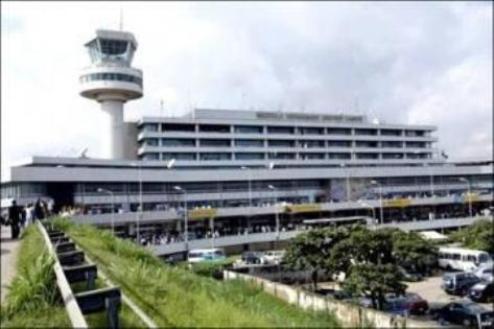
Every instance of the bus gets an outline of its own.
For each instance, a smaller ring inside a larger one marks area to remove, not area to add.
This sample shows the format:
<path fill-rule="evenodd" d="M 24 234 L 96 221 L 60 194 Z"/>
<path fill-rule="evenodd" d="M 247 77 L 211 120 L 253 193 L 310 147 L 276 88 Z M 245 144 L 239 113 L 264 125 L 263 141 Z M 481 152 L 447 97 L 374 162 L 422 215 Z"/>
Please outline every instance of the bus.
<path fill-rule="evenodd" d="M 467 272 L 471 272 L 476 270 L 482 266 L 492 266 L 493 262 L 492 258 L 487 252 L 479 250 L 475 250 L 463 248 L 451 247 L 440 247 L 438 254 L 438 263 L 439 267 L 449 270 L 458 270 Z"/>
<path fill-rule="evenodd" d="M 188 262 L 191 263 L 195 263 L 207 261 L 220 261 L 226 259 L 226 257 L 223 249 L 217 248 L 215 248 L 211 249 L 194 249 L 188 252 Z"/>

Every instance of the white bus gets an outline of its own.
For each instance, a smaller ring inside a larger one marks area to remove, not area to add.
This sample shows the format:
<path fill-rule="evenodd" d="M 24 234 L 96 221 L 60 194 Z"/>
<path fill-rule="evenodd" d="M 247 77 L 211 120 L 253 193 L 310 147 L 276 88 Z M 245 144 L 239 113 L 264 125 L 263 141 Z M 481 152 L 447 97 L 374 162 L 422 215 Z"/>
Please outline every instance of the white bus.
<path fill-rule="evenodd" d="M 449 270 L 458 270 L 468 272 L 476 271 L 479 267 L 484 266 L 492 265 L 493 260 L 488 253 L 484 251 L 461 248 L 453 247 L 440 247 L 438 254 L 438 263 L 439 267 Z"/>
<path fill-rule="evenodd" d="M 195 263 L 207 261 L 217 261 L 226 259 L 225 253 L 224 253 L 223 249 L 215 248 L 213 249 L 196 249 L 189 251 L 188 256 L 188 262 L 191 263 Z"/>

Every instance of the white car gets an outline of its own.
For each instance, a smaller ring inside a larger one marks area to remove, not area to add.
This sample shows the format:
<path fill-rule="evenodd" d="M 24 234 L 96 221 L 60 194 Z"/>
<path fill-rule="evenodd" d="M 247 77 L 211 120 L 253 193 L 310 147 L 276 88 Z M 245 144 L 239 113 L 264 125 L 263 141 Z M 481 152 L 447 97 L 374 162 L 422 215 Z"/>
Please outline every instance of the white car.
<path fill-rule="evenodd" d="M 270 251 L 266 251 L 262 257 L 261 256 L 262 262 L 262 263 L 267 264 L 280 264 L 281 261 L 285 253 L 285 251 L 283 250 L 274 250 Z"/>
<path fill-rule="evenodd" d="M 493 282 L 493 267 L 491 266 L 483 266 L 474 272 L 474 273 L 476 276 L 484 281 L 491 282 Z"/>

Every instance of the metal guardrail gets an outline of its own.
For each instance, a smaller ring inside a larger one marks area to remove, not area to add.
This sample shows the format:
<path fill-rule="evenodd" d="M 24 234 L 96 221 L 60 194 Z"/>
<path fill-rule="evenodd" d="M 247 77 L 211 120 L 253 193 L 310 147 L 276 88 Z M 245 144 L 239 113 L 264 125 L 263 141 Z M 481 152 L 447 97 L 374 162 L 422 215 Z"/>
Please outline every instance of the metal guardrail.
<path fill-rule="evenodd" d="M 267 215 L 276 213 L 281 206 L 270 205 L 263 207 L 256 206 L 232 207 L 217 208 L 217 213 L 216 218 L 234 216 L 244 216 L 247 214 L 254 215 Z M 168 221 L 181 220 L 182 216 L 176 208 L 172 210 L 146 211 L 142 212 L 142 218 L 139 219 L 141 224 L 146 223 L 154 223 Z M 435 196 L 436 197 L 410 199 L 410 206 L 436 205 L 453 203 L 456 204 L 464 204 L 464 200 L 460 198 L 452 196 L 441 197 Z M 73 215 L 72 220 L 77 223 L 82 223 L 100 225 L 108 225 L 111 223 L 112 213 L 105 214 L 83 215 Z M 368 208 L 355 201 L 348 202 L 345 201 L 341 202 L 334 202 L 319 203 L 321 211 L 334 211 L 350 209 L 366 209 Z M 113 214 L 114 221 L 116 225 L 123 225 L 136 223 L 139 213 L 137 212 L 128 212 L 126 213 L 117 213 Z M 479 195 L 477 200 L 472 201 L 492 202 L 492 195 Z M 375 208 L 379 208 L 379 199 L 365 200 L 367 203 Z"/>
<path fill-rule="evenodd" d="M 253 243 L 289 240 L 301 233 L 306 232 L 306 230 L 295 230 L 291 231 L 281 231 L 278 238 L 276 232 L 257 233 L 234 235 L 218 237 L 213 239 L 210 238 L 206 239 L 188 240 L 189 249 L 209 248 L 213 247 L 225 247 Z M 375 228 L 394 227 L 399 228 L 405 231 L 416 231 L 427 230 L 444 229 L 467 226 L 484 217 L 466 217 L 462 218 L 451 218 L 402 222 L 379 224 L 375 224 L 366 223 L 371 228 Z M 175 242 L 170 244 L 154 245 L 149 247 L 156 256 L 163 256 L 186 251 L 186 247 L 185 242 Z"/>
<path fill-rule="evenodd" d="M 73 327 L 76 328 L 88 328 L 88 325 L 77 302 L 73 292 L 63 270 L 56 253 L 48 234 L 42 224 L 38 220 L 37 224 L 38 228 L 43 236 L 50 255 L 55 259 L 54 268 L 57 280 L 57 284 L 60 290 L 65 306 L 68 315 Z"/>
<path fill-rule="evenodd" d="M 56 262 L 55 266 L 55 270 L 57 274 L 57 282 L 59 282 L 59 287 L 65 302 L 68 314 L 74 328 L 88 328 L 83 315 L 84 311 L 90 313 L 94 312 L 103 307 L 115 308 L 105 301 L 105 305 L 100 304 L 104 298 L 100 298 L 96 303 L 90 301 L 95 291 L 104 297 L 115 298 L 115 288 L 108 288 L 94 290 L 94 281 L 96 277 L 96 273 L 108 287 L 114 287 L 116 286 L 101 269 L 96 270 L 96 262 L 92 261 L 88 255 L 82 251 L 74 251 L 75 247 L 74 242 L 70 242 L 63 232 L 57 233 L 50 238 L 46 230 L 38 220 L 38 226 L 44 237 L 47 245 Z M 93 273 L 89 278 L 86 274 L 84 278 L 93 282 L 88 282 L 88 287 L 92 290 L 74 295 L 68 283 L 81 276 L 76 267 L 84 267 L 94 269 Z M 140 319 L 148 328 L 158 328 L 157 324 L 148 316 L 127 296 L 118 287 L 118 299 L 123 301 Z M 72 266 L 68 268 L 63 268 L 60 262 L 60 258 L 65 258 L 72 259 L 87 260 L 91 265 Z M 112 318 L 109 313 L 109 320 L 110 327 L 118 327 L 118 319 Z M 51 239 L 57 241 L 57 244 L 53 247 Z M 110 309 L 110 313 L 117 311 L 114 309 Z M 81 310 L 81 304 L 84 309 Z"/>
<path fill-rule="evenodd" d="M 62 231 L 47 230 L 39 220 L 37 226 L 43 236 L 50 255 L 55 260 L 54 269 L 57 280 L 57 284 L 61 293 L 71 323 L 74 328 L 89 328 L 84 315 L 106 311 L 107 317 L 107 327 L 113 329 L 119 329 L 119 313 L 122 298 L 120 288 L 113 285 L 109 285 L 104 288 L 96 289 L 95 284 L 98 273 L 96 265 L 87 263 L 87 258 L 84 252 L 80 250 L 76 250 L 76 247 Z M 70 283 L 86 282 L 86 290 L 82 292 L 74 293 L 70 285 Z"/>

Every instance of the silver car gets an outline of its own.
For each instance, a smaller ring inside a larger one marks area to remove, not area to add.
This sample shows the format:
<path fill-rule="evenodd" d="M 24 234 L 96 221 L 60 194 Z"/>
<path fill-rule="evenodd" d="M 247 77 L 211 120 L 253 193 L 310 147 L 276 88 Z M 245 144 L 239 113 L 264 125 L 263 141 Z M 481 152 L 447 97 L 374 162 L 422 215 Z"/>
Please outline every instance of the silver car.
<path fill-rule="evenodd" d="M 481 267 L 477 270 L 474 272 L 475 276 L 476 276 L 482 280 L 488 282 L 493 282 L 493 269 L 490 265 L 489 267 Z"/>

